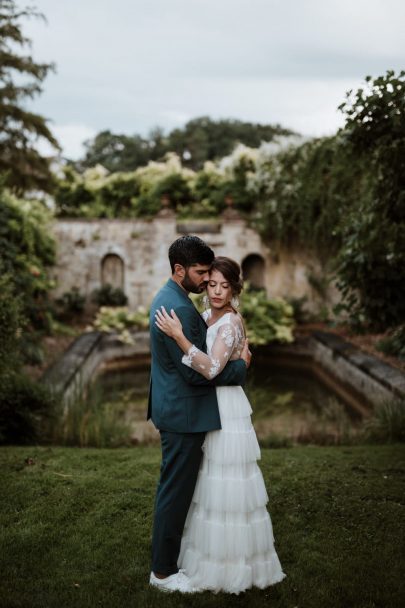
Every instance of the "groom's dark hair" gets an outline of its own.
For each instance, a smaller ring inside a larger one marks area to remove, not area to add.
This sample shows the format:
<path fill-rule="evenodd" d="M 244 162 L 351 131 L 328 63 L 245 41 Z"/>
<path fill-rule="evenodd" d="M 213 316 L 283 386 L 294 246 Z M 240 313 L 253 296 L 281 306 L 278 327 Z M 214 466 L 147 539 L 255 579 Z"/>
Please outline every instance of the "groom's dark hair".
<path fill-rule="evenodd" d="M 203 240 L 196 236 L 192 235 L 187 235 L 179 238 L 171 244 L 168 254 L 172 273 L 174 272 L 174 264 L 180 264 L 186 269 L 194 264 L 211 265 L 215 256 L 213 251 Z"/>

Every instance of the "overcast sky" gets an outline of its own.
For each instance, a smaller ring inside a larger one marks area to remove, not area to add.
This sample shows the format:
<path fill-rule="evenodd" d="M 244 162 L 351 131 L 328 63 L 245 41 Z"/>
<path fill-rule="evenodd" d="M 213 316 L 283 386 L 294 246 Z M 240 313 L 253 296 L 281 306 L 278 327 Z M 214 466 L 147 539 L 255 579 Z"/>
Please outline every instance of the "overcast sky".
<path fill-rule="evenodd" d="M 168 131 L 198 116 L 208 115 L 215 119 L 231 118 L 264 123 L 279 123 L 307 135 L 332 134 L 342 123 L 342 114 L 336 110 L 348 89 L 361 86 L 367 73 L 375 77 L 390 69 L 405 69 L 405 2 L 400 0 L 46 0 L 32 1 L 47 18 L 48 25 L 39 20 L 26 21 L 24 31 L 33 41 L 33 56 L 37 61 L 56 62 L 57 72 L 48 76 L 44 83 L 44 92 L 29 107 L 51 119 L 50 125 L 63 147 L 65 156 L 77 159 L 83 152 L 82 141 L 105 129 L 118 133 L 146 135 L 157 124 Z"/>

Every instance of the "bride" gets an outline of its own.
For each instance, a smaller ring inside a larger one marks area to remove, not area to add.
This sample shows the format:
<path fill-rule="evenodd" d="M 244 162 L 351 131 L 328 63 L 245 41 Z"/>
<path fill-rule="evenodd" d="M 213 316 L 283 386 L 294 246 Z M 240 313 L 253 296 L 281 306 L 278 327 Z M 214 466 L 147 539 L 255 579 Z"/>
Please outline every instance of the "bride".
<path fill-rule="evenodd" d="M 252 408 L 241 386 L 217 386 L 216 390 L 222 429 L 208 432 L 202 447 L 204 453 L 193 497 L 184 528 L 178 565 L 190 577 L 193 587 L 203 590 L 230 592 L 237 594 L 253 586 L 264 588 L 286 578 L 275 549 L 272 525 L 266 506 L 268 498 L 262 474 L 257 462 L 260 457 L 260 450 L 251 419 Z M 207 354 L 195 347 L 184 335 L 181 323 L 174 311 L 169 315 L 163 306 L 156 314 L 156 324 L 164 332 L 175 340 L 184 353 L 182 363 L 192 368 L 210 380 L 221 372 L 228 360 L 238 359 L 246 338 L 242 318 L 236 309 L 236 299 L 242 288 L 239 265 L 228 257 L 216 257 L 212 265 L 207 290 L 210 307 L 202 315 L 207 325 Z"/>

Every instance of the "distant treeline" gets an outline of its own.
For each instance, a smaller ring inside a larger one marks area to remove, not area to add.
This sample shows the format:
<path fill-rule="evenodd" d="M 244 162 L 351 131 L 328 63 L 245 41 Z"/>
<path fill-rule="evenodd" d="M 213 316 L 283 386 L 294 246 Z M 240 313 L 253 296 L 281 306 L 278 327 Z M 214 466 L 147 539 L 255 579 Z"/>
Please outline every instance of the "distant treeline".
<path fill-rule="evenodd" d="M 205 161 L 214 161 L 230 154 L 237 143 L 242 143 L 250 147 L 259 147 L 262 141 L 271 141 L 275 136 L 293 134 L 291 130 L 283 128 L 279 125 L 264 125 L 227 119 L 215 121 L 206 116 L 191 120 L 182 128 L 173 129 L 167 136 L 160 127 L 154 128 L 146 138 L 136 134 L 131 136 L 127 135 L 114 134 L 109 130 L 98 133 L 95 138 L 85 143 L 86 151 L 85 157 L 76 163 L 72 163 L 78 171 L 100 164 L 111 172 L 124 171 L 132 171 L 139 167 L 147 165 L 148 162 L 161 160 L 167 152 L 174 152 L 181 158 L 183 166 L 196 170 L 202 169 Z"/>

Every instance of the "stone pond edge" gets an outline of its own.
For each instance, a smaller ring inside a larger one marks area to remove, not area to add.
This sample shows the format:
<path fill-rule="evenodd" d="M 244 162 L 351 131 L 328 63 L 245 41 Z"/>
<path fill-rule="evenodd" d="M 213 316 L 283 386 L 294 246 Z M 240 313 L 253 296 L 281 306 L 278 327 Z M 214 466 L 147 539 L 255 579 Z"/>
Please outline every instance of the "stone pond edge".
<path fill-rule="evenodd" d="M 290 344 L 262 346 L 257 348 L 257 356 L 270 355 L 275 363 L 279 357 L 287 363 L 289 358 L 308 362 L 306 366 L 320 366 L 325 373 L 356 393 L 371 405 L 376 405 L 382 401 L 394 398 L 405 399 L 405 374 L 400 370 L 360 350 L 351 343 L 332 333 L 316 330 L 307 338 L 301 338 Z M 74 340 L 60 358 L 45 370 L 40 380 L 62 395 L 65 404 L 82 392 L 96 373 L 109 362 L 117 360 L 125 360 L 137 358 L 144 361 L 150 355 L 149 332 L 137 332 L 133 334 L 135 341 L 134 345 L 124 344 L 118 340 L 116 335 L 95 331 L 83 333 Z"/>

